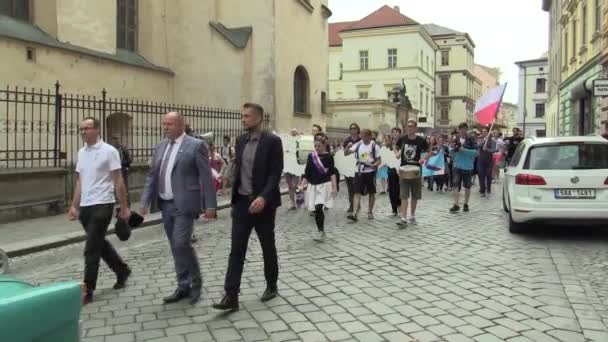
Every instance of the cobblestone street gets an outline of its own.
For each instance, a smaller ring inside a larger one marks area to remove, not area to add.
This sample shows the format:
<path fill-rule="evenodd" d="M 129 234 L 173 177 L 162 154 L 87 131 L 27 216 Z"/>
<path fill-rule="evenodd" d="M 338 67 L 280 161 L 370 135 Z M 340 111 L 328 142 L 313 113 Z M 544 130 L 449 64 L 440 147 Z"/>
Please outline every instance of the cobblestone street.
<path fill-rule="evenodd" d="M 338 207 L 328 211 L 327 227 L 328 239 L 323 243 L 314 242 L 311 237 L 315 221 L 305 211 L 289 212 L 282 208 L 278 213 L 277 238 L 280 265 L 279 298 L 263 304 L 258 299 L 265 287 L 261 251 L 254 233 L 244 271 L 240 311 L 226 315 L 213 310 L 210 304 L 221 299 L 230 243 L 230 222 L 224 209 L 216 222 L 199 224 L 196 231 L 199 241 L 196 246 L 204 277 L 205 298 L 194 307 L 185 302 L 163 306 L 161 299 L 175 289 L 173 261 L 162 228 L 158 226 L 137 230 L 127 244 L 111 239 L 134 271 L 125 290 L 111 290 L 115 278 L 106 266 L 102 267 L 96 300 L 82 309 L 84 341 L 190 341 L 415 341 L 569 341 L 608 341 L 608 276 L 608 230 L 541 227 L 529 234 L 513 235 L 508 232 L 499 195 L 483 200 L 474 192 L 470 213 L 450 214 L 451 195 L 425 192 L 418 216 L 419 225 L 398 231 L 395 217 L 391 216 L 386 194 L 380 197 L 375 220 L 360 219 L 357 224 L 349 224 L 345 217 L 344 188 Z M 81 243 L 12 260 L 13 276 L 34 283 L 80 279 L 83 265 Z"/>

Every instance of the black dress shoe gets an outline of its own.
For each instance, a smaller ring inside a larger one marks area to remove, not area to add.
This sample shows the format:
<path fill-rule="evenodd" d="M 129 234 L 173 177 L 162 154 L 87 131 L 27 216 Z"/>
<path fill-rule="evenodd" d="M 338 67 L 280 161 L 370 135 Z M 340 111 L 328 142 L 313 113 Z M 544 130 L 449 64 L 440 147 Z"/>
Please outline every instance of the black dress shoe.
<path fill-rule="evenodd" d="M 132 273 L 130 268 L 127 267 L 126 271 L 119 275 L 117 275 L 117 280 L 113 287 L 115 289 L 121 289 L 125 287 L 126 286 L 126 282 L 129 277 L 131 274 Z"/>
<path fill-rule="evenodd" d="M 219 310 L 225 310 L 236 311 L 239 309 L 238 296 L 230 295 L 225 295 L 221 301 L 222 302 L 213 305 L 213 308 Z"/>
<path fill-rule="evenodd" d="M 278 293 L 278 291 L 277 287 L 267 287 L 262 296 L 260 299 L 263 302 L 265 302 L 277 297 Z"/>
<path fill-rule="evenodd" d="M 189 296 L 190 296 L 190 304 L 194 305 L 195 304 L 200 300 L 202 293 L 202 286 L 192 286 Z"/>
<path fill-rule="evenodd" d="M 190 290 L 186 290 L 177 288 L 173 294 L 167 297 L 163 298 L 163 302 L 166 304 L 174 303 L 179 301 L 185 298 L 188 298 L 190 294 Z"/>

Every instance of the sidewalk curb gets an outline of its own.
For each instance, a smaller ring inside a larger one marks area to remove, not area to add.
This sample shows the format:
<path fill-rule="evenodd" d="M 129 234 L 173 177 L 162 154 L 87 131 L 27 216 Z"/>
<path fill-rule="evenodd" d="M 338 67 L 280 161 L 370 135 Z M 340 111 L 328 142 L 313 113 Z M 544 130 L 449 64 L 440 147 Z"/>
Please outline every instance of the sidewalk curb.
<path fill-rule="evenodd" d="M 47 250 L 65 246 L 85 241 L 86 235 L 83 233 L 80 235 L 46 243 L 42 243 L 34 246 L 30 246 L 21 248 L 7 252 L 8 257 L 11 258 L 22 256 Z M 162 218 L 158 218 L 153 220 L 145 221 L 141 226 L 131 229 L 135 230 L 147 227 L 158 225 L 162 223 Z M 217 211 L 226 209 L 231 207 L 230 203 L 218 206 Z M 108 229 L 107 236 L 115 233 L 114 227 Z M 280 194 L 283 196 L 289 192 L 286 190 L 282 190 Z"/>

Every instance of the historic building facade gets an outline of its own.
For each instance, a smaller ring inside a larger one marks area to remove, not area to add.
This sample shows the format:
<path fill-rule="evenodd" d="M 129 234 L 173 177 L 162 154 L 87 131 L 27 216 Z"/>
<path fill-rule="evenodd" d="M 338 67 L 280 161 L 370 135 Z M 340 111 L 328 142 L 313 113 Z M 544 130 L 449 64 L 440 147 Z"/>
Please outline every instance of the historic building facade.
<path fill-rule="evenodd" d="M 436 127 L 445 132 L 455 127 L 462 122 L 472 124 L 476 122 L 474 115 L 475 104 L 481 93 L 481 83 L 474 73 L 474 53 L 475 45 L 471 37 L 466 33 L 460 32 L 434 24 L 427 24 L 423 26 L 431 36 L 439 48 L 436 53 L 436 104 L 437 110 Z"/>
<path fill-rule="evenodd" d="M 396 125 L 402 116 L 417 119 L 421 130 L 432 129 L 435 121 L 435 73 L 437 45 L 422 25 L 401 13 L 398 7 L 385 6 L 358 21 L 331 23 L 329 30 L 329 95 L 331 111 L 328 121 L 328 126 L 340 129 L 348 126 L 350 122 L 359 122 L 374 130 L 385 131 Z M 392 102 L 392 93 L 395 87 L 399 87 L 404 82 L 413 110 L 406 114 L 398 113 L 396 107 Z"/>
<path fill-rule="evenodd" d="M 177 1 L 110 0 L 104 1 L 52 0 L 4 1 L 0 9 L 0 52 L 5 59 L 12 61 L 1 65 L 2 81 L 12 85 L 49 88 L 58 80 L 66 92 L 100 95 L 102 87 L 114 97 L 135 98 L 165 102 L 237 109 L 245 100 L 261 103 L 271 115 L 272 124 L 278 130 L 324 122 L 323 105 L 327 91 L 327 20 L 331 13 L 325 0 L 281 0 L 247 1 L 243 0 Z M 298 37 L 298 44 L 293 44 L 293 37 Z"/>

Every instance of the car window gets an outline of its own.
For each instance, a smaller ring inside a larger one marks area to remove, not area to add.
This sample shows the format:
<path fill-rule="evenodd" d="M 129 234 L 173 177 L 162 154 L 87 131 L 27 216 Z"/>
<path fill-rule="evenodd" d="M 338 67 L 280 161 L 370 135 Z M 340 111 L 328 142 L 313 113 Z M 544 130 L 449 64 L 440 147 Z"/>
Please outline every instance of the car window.
<path fill-rule="evenodd" d="M 608 144 L 600 143 L 592 143 L 576 142 L 574 143 L 550 144 L 534 146 L 529 150 L 526 162 L 525 169 L 538 170 L 561 170 L 584 169 L 608 169 Z"/>
<path fill-rule="evenodd" d="M 525 142 L 521 142 L 517 147 L 510 162 L 509 166 L 514 167 L 516 167 L 518 165 L 524 150 L 525 149 L 527 145 Z"/>

